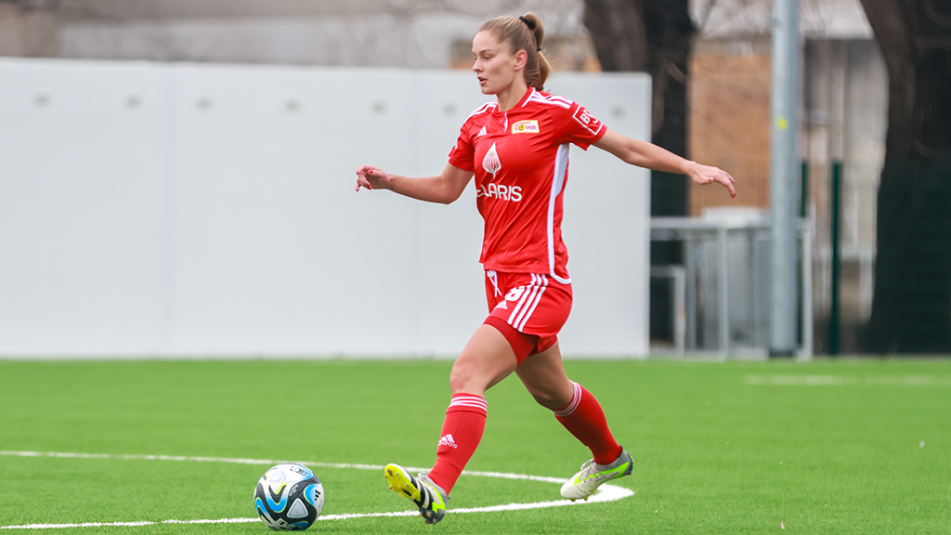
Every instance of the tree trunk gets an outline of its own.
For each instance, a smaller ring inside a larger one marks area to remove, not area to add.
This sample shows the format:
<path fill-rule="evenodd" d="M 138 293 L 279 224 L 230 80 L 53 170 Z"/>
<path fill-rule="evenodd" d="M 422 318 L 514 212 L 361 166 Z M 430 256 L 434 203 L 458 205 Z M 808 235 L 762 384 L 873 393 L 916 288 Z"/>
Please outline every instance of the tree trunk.
<path fill-rule="evenodd" d="M 647 34 L 641 2 L 637 0 L 585 0 L 584 5 L 583 21 L 591 36 L 596 53 L 602 69 L 607 72 L 643 72 L 647 70 L 648 61 Z"/>
<path fill-rule="evenodd" d="M 946 353 L 951 351 L 951 97 L 951 5 L 933 0 L 861 0 L 884 56 L 889 76 L 889 122 L 886 140 L 886 155 L 878 196 L 877 250 L 875 289 L 866 345 L 867 350 L 878 353 Z M 939 4 L 945 12 L 935 11 Z"/>
<path fill-rule="evenodd" d="M 690 18 L 687 0 L 585 0 L 584 22 L 591 35 L 603 71 L 648 72 L 652 78 L 652 142 L 681 156 L 686 156 L 687 95 L 688 63 L 696 30 Z M 655 216 L 687 216 L 687 189 L 686 176 L 652 172 L 651 214 Z"/>

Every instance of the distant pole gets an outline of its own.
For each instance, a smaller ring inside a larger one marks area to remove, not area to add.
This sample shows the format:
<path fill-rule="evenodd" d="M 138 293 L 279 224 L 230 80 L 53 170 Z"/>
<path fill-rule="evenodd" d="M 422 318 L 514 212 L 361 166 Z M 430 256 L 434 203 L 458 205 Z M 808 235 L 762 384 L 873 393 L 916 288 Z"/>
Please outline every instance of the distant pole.
<path fill-rule="evenodd" d="M 836 357 L 840 351 L 840 228 L 841 206 L 841 180 L 842 162 L 837 160 L 832 162 L 831 191 L 831 247 L 832 251 L 831 270 L 831 300 L 829 330 L 829 354 Z"/>
<path fill-rule="evenodd" d="M 791 356 L 795 353 L 797 328 L 797 279 L 796 218 L 797 184 L 800 172 L 797 150 L 798 123 L 799 49 L 799 0 L 774 0 L 772 57 L 771 140 L 771 201 L 772 225 L 770 299 L 770 356 Z"/>
<path fill-rule="evenodd" d="M 800 193 L 801 197 L 799 218 L 806 219 L 808 216 L 808 202 L 809 180 L 809 168 L 808 161 L 803 160 L 801 166 L 801 184 Z"/>

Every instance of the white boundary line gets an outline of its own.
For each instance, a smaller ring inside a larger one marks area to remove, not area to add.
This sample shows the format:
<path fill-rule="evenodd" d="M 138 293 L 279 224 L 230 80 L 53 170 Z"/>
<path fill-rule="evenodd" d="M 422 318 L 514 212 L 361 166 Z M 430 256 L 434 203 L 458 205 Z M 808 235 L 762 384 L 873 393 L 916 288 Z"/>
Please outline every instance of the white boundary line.
<path fill-rule="evenodd" d="M 232 458 L 196 457 L 156 455 L 124 455 L 54 452 L 12 451 L 0 451 L 0 456 L 130 460 L 193 462 L 214 462 L 236 464 L 273 465 L 290 462 L 316 467 L 343 469 L 381 470 L 385 467 L 379 465 L 326 463 L 307 461 L 290 461 Z M 635 495 L 632 490 L 615 485 L 605 484 L 599 488 L 598 492 L 585 501 L 558 500 L 545 502 L 515 503 L 474 508 L 450 509 L 447 513 L 470 513 L 524 510 L 616 501 Z M 118 522 L 101 522 L 58 524 L 36 524 L 0 526 L 0 530 L 27 529 L 54 529 L 88 527 L 132 527 L 167 524 L 193 524 L 248 523 L 258 522 L 259 518 L 225 518 L 219 519 Z M 481 472 L 463 471 L 464 475 L 520 480 L 526 480 L 560 484 L 563 480 L 558 478 L 497 472 Z M 416 516 L 418 511 L 400 511 L 395 512 L 322 515 L 317 520 L 339 520 L 374 517 Z M 423 471 L 427 469 L 407 467 L 410 471 Z"/>
<path fill-rule="evenodd" d="M 889 386 L 904 387 L 951 387 L 951 377 L 937 377 L 923 374 L 896 376 L 879 376 L 867 377 L 820 375 L 793 375 L 789 374 L 771 375 L 750 374 L 743 377 L 747 385 L 788 386 L 823 386 L 830 387 L 853 386 L 885 387 Z"/>

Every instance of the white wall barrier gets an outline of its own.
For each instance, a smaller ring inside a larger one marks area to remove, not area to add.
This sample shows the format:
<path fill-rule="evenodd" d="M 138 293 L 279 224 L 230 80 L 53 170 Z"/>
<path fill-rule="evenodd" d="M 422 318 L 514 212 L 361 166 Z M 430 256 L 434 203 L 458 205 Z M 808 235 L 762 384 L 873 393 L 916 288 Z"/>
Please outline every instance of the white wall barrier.
<path fill-rule="evenodd" d="M 353 192 L 354 170 L 363 162 L 405 174 L 438 174 L 467 114 L 486 101 L 470 72 L 456 72 L 45 61 L 0 59 L 0 356 L 33 358 L 351 356 L 454 356 L 486 315 L 482 269 L 478 262 L 482 230 L 472 187 L 453 206 L 429 205 L 384 192 Z M 602 151 L 573 149 L 566 199 L 565 233 L 575 290 L 575 307 L 562 335 L 562 348 L 568 356 L 645 356 L 648 349 L 649 174 L 625 165 Z M 612 129 L 643 140 L 649 138 L 650 79 L 640 75 L 606 76 L 559 75 L 549 82 L 553 91 L 583 103 Z"/>

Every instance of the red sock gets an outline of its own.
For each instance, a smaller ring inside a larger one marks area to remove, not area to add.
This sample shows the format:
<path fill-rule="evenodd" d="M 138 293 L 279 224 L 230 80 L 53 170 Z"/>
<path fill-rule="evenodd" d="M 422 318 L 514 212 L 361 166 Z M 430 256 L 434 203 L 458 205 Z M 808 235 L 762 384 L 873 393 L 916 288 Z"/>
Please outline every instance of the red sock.
<path fill-rule="evenodd" d="M 487 414 L 487 403 L 483 396 L 461 393 L 453 396 L 445 418 L 437 451 L 437 462 L 427 476 L 449 494 L 465 466 L 476 450 L 484 431 Z"/>
<path fill-rule="evenodd" d="M 622 448 L 615 440 L 609 428 L 602 408 L 594 396 L 579 384 L 573 382 L 574 390 L 571 402 L 566 406 L 554 411 L 556 419 L 573 435 L 592 451 L 595 463 L 605 465 L 614 462 L 622 452 Z"/>

